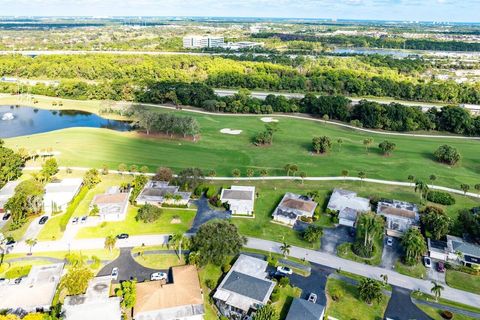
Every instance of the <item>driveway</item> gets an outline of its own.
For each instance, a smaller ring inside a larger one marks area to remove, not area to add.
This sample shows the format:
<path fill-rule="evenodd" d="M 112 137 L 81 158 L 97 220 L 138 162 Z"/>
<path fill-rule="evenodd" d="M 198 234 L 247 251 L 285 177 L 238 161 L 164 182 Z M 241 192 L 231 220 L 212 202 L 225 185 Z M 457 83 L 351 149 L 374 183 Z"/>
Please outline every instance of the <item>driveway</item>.
<path fill-rule="evenodd" d="M 45 225 L 46 224 L 41 225 L 40 223 L 39 225 L 39 221 L 43 215 L 41 216 L 36 218 L 32 220 L 21 240 L 24 241 L 30 239 L 34 239 L 38 237 L 38 235 L 42 229 Z M 17 240 L 18 242 L 18 239 L 14 239 Z"/>
<path fill-rule="evenodd" d="M 445 284 L 446 283 L 445 276 L 446 278 L 446 273 L 444 272 L 442 273 L 437 271 L 437 265 L 438 261 L 432 259 L 432 266 L 431 268 L 427 268 L 426 275 L 427 279 L 436 282 Z"/>
<path fill-rule="evenodd" d="M 336 250 L 337 246 L 343 243 L 347 242 L 351 242 L 353 243 L 355 239 L 351 231 L 353 228 L 341 225 L 334 228 L 323 228 L 323 235 L 321 241 L 321 251 L 328 252 L 326 253 L 336 254 Z"/>
<path fill-rule="evenodd" d="M 302 291 L 300 298 L 307 299 L 311 292 L 317 294 L 317 304 L 326 305 L 326 295 L 325 290 L 328 277 L 330 273 L 335 272 L 335 270 L 315 263 L 311 263 L 311 273 L 309 277 L 304 277 L 297 274 L 293 274 L 289 276 L 291 284 L 303 290 Z"/>
<path fill-rule="evenodd" d="M 410 297 L 411 291 L 406 289 L 401 288 L 393 285 L 392 295 L 389 301 L 385 314 L 385 318 L 396 320 L 430 320 L 430 318 L 412 302 Z"/>
<path fill-rule="evenodd" d="M 401 259 L 403 253 L 401 244 L 400 243 L 400 239 L 396 238 L 392 238 L 393 240 L 392 246 L 387 246 L 386 241 L 387 237 L 384 238 L 384 243 L 382 257 L 382 261 L 380 265 L 382 267 L 390 270 L 394 269 L 395 264 L 397 260 Z"/>
<path fill-rule="evenodd" d="M 229 211 L 219 210 L 215 210 L 210 207 L 208 203 L 208 199 L 203 196 L 194 202 L 197 206 L 198 209 L 191 228 L 188 232 L 193 233 L 197 232 L 199 227 L 203 224 L 211 220 L 218 219 L 228 219 L 231 217 L 231 213 Z"/>
<path fill-rule="evenodd" d="M 112 282 L 118 282 L 126 280 L 130 280 L 136 278 L 138 282 L 142 282 L 146 280 L 149 280 L 152 273 L 160 271 L 167 272 L 168 274 L 168 270 L 158 270 L 145 267 L 135 261 L 131 253 L 131 248 L 121 248 L 119 257 L 108 264 L 101 269 L 97 275 L 98 276 L 106 276 L 111 274 L 112 269 L 116 267 L 119 268 L 119 275 L 117 281 Z"/>

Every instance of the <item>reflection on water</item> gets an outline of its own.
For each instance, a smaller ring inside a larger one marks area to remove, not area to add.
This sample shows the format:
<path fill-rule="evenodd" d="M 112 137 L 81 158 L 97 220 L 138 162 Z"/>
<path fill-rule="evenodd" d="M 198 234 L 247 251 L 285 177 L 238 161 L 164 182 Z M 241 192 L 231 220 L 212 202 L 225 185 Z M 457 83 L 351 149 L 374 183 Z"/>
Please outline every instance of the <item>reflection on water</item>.
<path fill-rule="evenodd" d="M 129 122 L 105 119 L 100 116 L 83 111 L 71 110 L 46 110 L 29 107 L 13 106 L 0 106 L 0 138 L 7 138 L 46 132 L 65 128 L 78 127 L 83 127 L 106 128 L 118 131 L 127 131 L 131 129 Z"/>

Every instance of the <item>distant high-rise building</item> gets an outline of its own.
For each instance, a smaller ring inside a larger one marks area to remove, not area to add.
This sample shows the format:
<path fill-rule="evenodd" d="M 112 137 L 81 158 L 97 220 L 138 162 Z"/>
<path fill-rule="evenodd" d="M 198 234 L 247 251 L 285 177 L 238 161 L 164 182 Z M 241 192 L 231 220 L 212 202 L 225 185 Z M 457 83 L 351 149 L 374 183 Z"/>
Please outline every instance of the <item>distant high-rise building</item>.
<path fill-rule="evenodd" d="M 219 36 L 187 36 L 183 38 L 183 47 L 186 48 L 192 49 L 201 48 L 211 48 L 220 47 L 224 45 L 224 38 Z"/>

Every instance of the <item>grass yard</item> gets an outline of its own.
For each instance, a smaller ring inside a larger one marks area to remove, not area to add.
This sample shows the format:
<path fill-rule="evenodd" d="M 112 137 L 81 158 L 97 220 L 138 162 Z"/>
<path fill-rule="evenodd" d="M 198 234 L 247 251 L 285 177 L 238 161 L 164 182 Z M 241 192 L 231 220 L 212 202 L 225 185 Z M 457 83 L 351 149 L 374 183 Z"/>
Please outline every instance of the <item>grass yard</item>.
<path fill-rule="evenodd" d="M 416 304 L 418 308 L 419 308 L 434 320 L 444 320 L 444 319 L 441 315 L 441 314 L 443 310 L 428 306 L 420 304 Z M 474 320 L 478 318 L 475 318 L 471 317 L 457 313 L 454 313 L 454 315 L 453 319 L 458 320 Z"/>
<path fill-rule="evenodd" d="M 13 219 L 9 219 L 9 220 L 3 227 L 0 231 L 4 236 L 5 237 L 11 237 L 16 241 L 17 241 L 21 240 L 28 228 L 28 227 L 32 221 L 35 217 L 32 217 L 28 218 L 26 223 L 24 224 L 19 228 L 14 230 L 10 230 L 10 225 Z"/>
<path fill-rule="evenodd" d="M 109 250 L 103 249 L 76 250 L 71 250 L 70 253 L 80 253 L 85 256 L 89 259 L 93 256 L 97 257 L 101 260 L 108 260 L 108 261 L 116 259 L 120 255 L 120 251 L 117 247 L 110 252 Z M 64 259 L 69 252 L 67 251 L 51 251 L 47 252 L 34 252 L 30 257 L 44 257 L 60 259 Z M 5 262 L 7 262 L 11 259 L 23 257 L 27 256 L 24 254 L 17 253 L 15 254 L 9 254 L 5 256 Z M 30 260 L 30 264 L 32 263 Z"/>
<path fill-rule="evenodd" d="M 370 258 L 364 258 L 357 255 L 353 252 L 352 247 L 352 243 L 343 243 L 337 247 L 337 255 L 342 258 L 358 262 L 376 266 L 380 264 L 381 262 L 383 247 L 383 234 L 381 238 L 377 239 L 375 243 L 375 248 L 374 255 Z"/>
<path fill-rule="evenodd" d="M 158 165 L 167 166 L 177 171 L 184 168 L 195 166 L 206 170 L 215 169 L 218 175 L 230 175 L 233 168 L 239 168 L 243 175 L 248 167 L 256 170 L 267 169 L 270 175 L 284 175 L 283 166 L 293 160 L 300 170 L 306 172 L 308 176 L 337 176 L 345 169 L 349 170 L 351 176 L 357 176 L 359 171 L 363 171 L 371 178 L 407 181 L 408 174 L 427 181 L 430 174 L 435 174 L 437 178 L 436 184 L 458 188 L 463 183 L 474 185 L 480 178 L 480 165 L 477 160 L 480 147 L 479 142 L 473 140 L 443 139 L 397 136 L 387 136 L 375 133 L 363 133 L 355 130 L 307 120 L 279 117 L 279 130 L 276 134 L 274 144 L 266 148 L 255 147 L 250 141 L 253 135 L 264 129 L 264 123 L 259 119 L 263 116 L 254 115 L 247 117 L 198 114 L 186 110 L 174 112 L 191 115 L 198 120 L 201 130 L 201 138 L 198 142 L 142 137 L 134 132 L 118 132 L 106 129 L 84 128 L 74 128 L 29 136 L 6 139 L 6 145 L 15 148 L 23 147 L 29 150 L 46 148 L 50 147 L 61 152 L 58 161 L 65 166 L 77 166 L 100 167 L 104 164 L 116 169 L 120 163 L 148 166 L 152 172 Z M 435 162 L 432 154 L 440 144 L 449 144 L 455 146 L 462 155 L 462 160 L 457 166 L 451 167 Z M 340 150 L 336 144 L 329 154 L 321 156 L 312 155 L 311 150 L 312 136 L 327 135 L 334 141 L 341 137 L 344 142 Z M 395 143 L 397 147 L 391 157 L 384 157 L 375 145 L 386 139 Z M 375 142 L 369 153 L 364 150 L 363 141 L 365 137 L 373 137 Z M 244 130 L 237 136 L 219 133 L 224 128 Z M 174 111 L 157 108 L 158 112 L 172 112 Z"/>
<path fill-rule="evenodd" d="M 189 229 L 191 225 L 196 212 L 195 210 L 177 209 L 163 208 L 163 213 L 157 221 L 150 223 L 145 223 L 141 221 L 136 221 L 135 218 L 138 208 L 131 206 L 129 210 L 125 221 L 117 222 L 106 222 L 94 227 L 84 227 L 78 231 L 76 238 L 92 238 L 105 237 L 109 235 L 116 235 L 120 233 L 127 233 L 131 235 L 160 234 L 170 234 L 179 232 L 184 233 Z M 175 224 L 170 223 L 175 216 L 180 216 L 181 223 Z"/>
<path fill-rule="evenodd" d="M 352 285 L 340 280 L 332 278 L 329 278 L 327 282 L 326 293 L 327 291 L 327 308 L 326 315 L 339 319 L 362 319 L 381 320 L 388 304 L 389 297 L 384 296 L 382 302 L 377 304 L 375 303 L 371 306 L 360 300 L 358 296 L 359 294 L 356 286 Z M 335 302 L 332 298 L 332 294 L 334 293 L 343 292 L 343 296 Z"/>
<path fill-rule="evenodd" d="M 273 306 L 280 316 L 280 319 L 285 319 L 289 310 L 291 304 L 294 298 L 300 297 L 301 293 L 301 289 L 294 287 L 290 285 L 285 286 L 287 287 L 281 287 L 277 286 L 278 294 L 278 300 L 272 304 Z"/>
<path fill-rule="evenodd" d="M 47 260 L 35 260 L 27 261 L 9 262 L 7 259 L 0 268 L 0 278 L 14 279 L 20 277 L 28 275 L 33 265 L 34 266 L 52 264 Z"/>
<path fill-rule="evenodd" d="M 134 258 L 137 262 L 146 267 L 154 269 L 167 269 L 171 267 L 185 265 L 185 256 L 178 260 L 178 256 L 174 254 L 145 254 L 138 256 L 136 255 Z"/>
<path fill-rule="evenodd" d="M 416 278 L 423 279 L 425 279 L 426 275 L 426 269 L 422 263 L 417 263 L 416 265 L 412 266 L 408 266 L 403 263 L 399 260 L 395 263 L 395 270 L 401 274 Z"/>
<path fill-rule="evenodd" d="M 203 290 L 204 296 L 204 301 L 205 311 L 204 320 L 217 320 L 218 318 L 216 313 L 215 308 L 212 304 L 214 302 L 210 298 L 213 293 L 212 289 L 207 286 L 207 282 L 213 282 L 216 288 L 219 283 L 221 278 L 223 274 L 221 270 L 221 267 L 209 264 L 199 269 L 199 273 L 200 283 Z"/>
<path fill-rule="evenodd" d="M 475 307 L 457 302 L 451 301 L 443 298 L 439 298 L 437 302 L 435 298 L 435 297 L 431 295 L 424 293 L 416 291 L 412 291 L 411 297 L 415 299 L 427 301 L 440 303 L 440 304 L 453 307 L 470 311 L 477 313 L 480 313 L 480 307 Z"/>
<path fill-rule="evenodd" d="M 480 293 L 480 275 L 473 275 L 466 273 L 454 270 L 448 269 L 446 272 L 446 281 L 449 286 L 455 288 L 466 291 L 472 292 L 477 294 Z"/>

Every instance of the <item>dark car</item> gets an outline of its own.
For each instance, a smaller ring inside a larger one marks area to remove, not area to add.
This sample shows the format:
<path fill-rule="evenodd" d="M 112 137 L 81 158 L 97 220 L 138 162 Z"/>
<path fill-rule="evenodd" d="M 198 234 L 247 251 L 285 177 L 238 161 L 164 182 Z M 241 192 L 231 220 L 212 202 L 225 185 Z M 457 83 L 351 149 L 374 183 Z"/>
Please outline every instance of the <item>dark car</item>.
<path fill-rule="evenodd" d="M 22 281 L 24 277 L 18 277 L 20 278 L 16 278 L 14 281 L 14 284 L 20 284 Z"/>
<path fill-rule="evenodd" d="M 125 239 L 129 238 L 129 235 L 126 233 L 122 233 L 120 234 L 119 234 L 116 236 L 118 240 L 119 239 Z"/>
<path fill-rule="evenodd" d="M 48 219 L 48 216 L 44 216 L 40 218 L 39 223 L 41 225 L 45 224 Z"/>
<path fill-rule="evenodd" d="M 9 247 L 13 247 L 16 243 L 17 242 L 13 239 L 8 239 L 7 243 L 6 241 L 6 246 Z"/>
<path fill-rule="evenodd" d="M 437 271 L 441 273 L 444 273 L 445 271 L 445 266 L 444 262 L 440 261 L 437 264 Z"/>
<path fill-rule="evenodd" d="M 5 213 L 2 219 L 4 220 L 8 220 L 10 218 L 11 214 L 10 213 L 6 213 L 6 215 Z"/>

